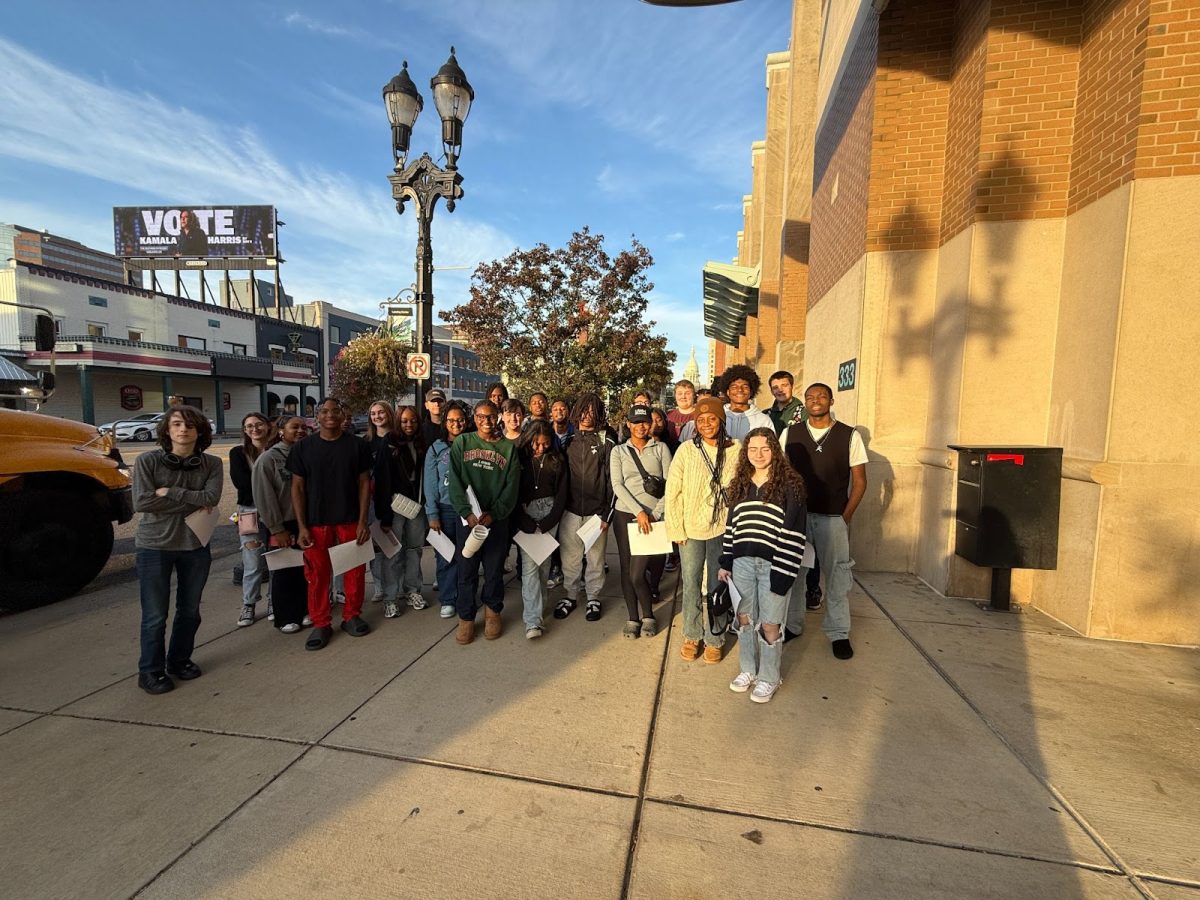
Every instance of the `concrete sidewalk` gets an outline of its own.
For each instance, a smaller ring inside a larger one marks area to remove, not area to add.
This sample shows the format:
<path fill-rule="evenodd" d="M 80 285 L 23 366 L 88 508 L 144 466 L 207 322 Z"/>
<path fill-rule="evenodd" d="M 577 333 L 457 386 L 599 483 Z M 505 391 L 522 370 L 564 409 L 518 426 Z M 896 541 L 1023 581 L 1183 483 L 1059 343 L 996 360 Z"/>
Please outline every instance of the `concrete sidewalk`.
<path fill-rule="evenodd" d="M 304 634 L 282 636 L 266 622 L 235 628 L 241 592 L 228 582 L 234 556 L 213 564 L 196 660 L 206 674 L 162 697 L 148 697 L 134 685 L 139 614 L 134 583 L 110 586 L 66 602 L 0 620 L 0 870 L 4 897 L 204 897 L 639 898 L 1156 897 L 1200 900 L 1200 654 L 1196 650 L 1087 641 L 1037 613 L 1001 615 L 937 596 L 909 576 L 859 573 L 853 597 L 855 659 L 835 661 L 812 613 L 805 636 L 786 647 L 783 685 L 773 702 L 761 707 L 726 689 L 738 669 L 732 641 L 720 666 L 681 660 L 678 604 L 659 608 L 660 636 L 632 641 L 620 637 L 625 616 L 614 562 L 601 622 L 548 619 L 543 640 L 524 640 L 516 582 L 509 587 L 503 638 L 460 647 L 435 606 L 388 621 L 368 602 L 373 634 L 354 640 L 338 631 L 326 651 L 304 652 Z"/>

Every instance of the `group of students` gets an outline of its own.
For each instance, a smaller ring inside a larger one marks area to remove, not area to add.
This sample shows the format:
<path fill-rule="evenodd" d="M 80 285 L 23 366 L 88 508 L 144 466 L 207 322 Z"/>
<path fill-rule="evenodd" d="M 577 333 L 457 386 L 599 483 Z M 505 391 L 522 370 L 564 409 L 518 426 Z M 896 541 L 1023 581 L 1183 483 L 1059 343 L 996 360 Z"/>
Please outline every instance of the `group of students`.
<path fill-rule="evenodd" d="M 434 389 L 427 395 L 427 415 L 382 401 L 371 404 L 365 440 L 348 431 L 348 412 L 335 397 L 320 401 L 315 432 L 298 416 L 272 422 L 253 412 L 242 421 L 243 442 L 230 453 L 243 555 L 241 626 L 251 624 L 267 573 L 263 552 L 293 546 L 303 550 L 303 567 L 280 567 L 271 572 L 267 616 L 285 634 L 311 625 L 305 648 L 318 651 L 331 640 L 333 599 L 342 600 L 341 630 L 354 637 L 366 635 L 364 565 L 345 571 L 340 589 L 333 585 L 329 549 L 343 543 L 394 542 L 369 563 L 385 619 L 397 616 L 405 605 L 422 610 L 421 553 L 427 540 L 438 545 L 436 576 L 441 616 L 457 619 L 456 642 L 473 643 L 479 606 L 483 607 L 483 636 L 491 641 L 502 634 L 506 562 L 514 541 L 518 545 L 523 623 L 528 640 L 543 636 L 549 591 L 561 582 L 565 595 L 553 606 L 553 618 L 564 621 L 582 604 L 587 622 L 601 619 L 607 534 L 615 529 L 628 638 L 652 637 L 659 631 L 654 608 L 663 571 L 675 566 L 675 554 L 648 556 L 633 553 L 631 531 L 645 535 L 664 527 L 678 555 L 682 591 L 683 659 L 720 663 L 726 634 L 705 615 L 705 592 L 730 581 L 739 600 L 731 630 L 739 641 L 739 673 L 729 687 L 764 703 L 779 687 L 782 644 L 804 627 L 792 601 L 810 527 L 805 473 L 813 477 L 812 465 L 793 467 L 792 446 L 822 448 L 832 391 L 822 384 L 808 389 L 828 396 L 824 414 L 779 425 L 805 428 L 810 440 L 780 440 L 773 417 L 753 406 L 760 379 L 748 366 L 732 366 L 707 393 L 684 380 L 675 386 L 676 407 L 664 415 L 644 392 L 636 394 L 619 434 L 608 425 L 602 398 L 586 392 L 571 405 L 535 392 L 526 407 L 498 383 L 472 409 Z M 200 673 L 191 656 L 210 555 L 182 521 L 188 513 L 218 503 L 222 481 L 221 460 L 204 452 L 212 440 L 208 421 L 197 409 L 175 406 L 159 428 L 159 448 L 138 458 L 134 481 L 135 509 L 143 513 L 137 540 L 143 614 L 139 686 L 159 694 Z M 838 658 L 849 658 L 849 616 L 831 594 L 826 626 Z M 171 645 L 163 647 L 171 571 L 180 582 Z M 548 534 L 558 541 L 553 556 L 532 555 L 521 535 Z"/>

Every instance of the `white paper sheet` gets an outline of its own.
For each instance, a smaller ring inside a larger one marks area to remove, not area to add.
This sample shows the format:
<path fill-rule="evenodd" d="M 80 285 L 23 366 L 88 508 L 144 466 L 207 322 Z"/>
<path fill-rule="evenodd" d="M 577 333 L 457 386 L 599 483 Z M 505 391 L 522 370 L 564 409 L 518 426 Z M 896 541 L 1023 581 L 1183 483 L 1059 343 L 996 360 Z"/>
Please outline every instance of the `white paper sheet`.
<path fill-rule="evenodd" d="M 374 548 L 369 540 L 360 546 L 354 540 L 331 547 L 328 551 L 332 567 L 332 575 L 337 576 L 360 566 L 370 563 L 374 556 Z"/>
<path fill-rule="evenodd" d="M 816 561 L 814 547 L 812 541 L 806 541 L 805 548 L 802 557 L 801 565 L 803 568 L 810 569 L 814 568 Z"/>
<path fill-rule="evenodd" d="M 585 553 L 589 551 L 599 537 L 602 532 L 601 526 L 602 522 L 598 515 L 593 515 L 585 519 L 578 530 L 577 535 L 584 545 Z"/>
<path fill-rule="evenodd" d="M 396 537 L 394 533 L 384 532 L 380 522 L 376 521 L 370 524 L 370 532 L 375 543 L 384 554 L 386 558 L 391 559 L 401 550 L 401 543 Z"/>
<path fill-rule="evenodd" d="M 482 509 L 472 486 L 468 485 L 466 491 L 466 495 L 473 513 L 477 518 L 481 516 Z M 469 527 L 467 519 L 461 518 L 462 525 Z"/>
<path fill-rule="evenodd" d="M 741 596 L 737 589 L 731 574 L 727 582 L 735 621 L 741 601 Z"/>
<path fill-rule="evenodd" d="M 267 564 L 269 572 L 280 569 L 304 566 L 303 551 L 293 547 L 275 549 L 264 553 L 263 557 Z"/>
<path fill-rule="evenodd" d="M 558 541 L 550 534 L 539 532 L 529 533 L 518 531 L 514 534 L 513 539 L 533 560 L 538 567 L 559 545 Z"/>
<path fill-rule="evenodd" d="M 426 539 L 439 555 L 440 555 L 448 562 L 452 561 L 455 550 L 455 544 L 442 532 L 430 529 Z"/>
<path fill-rule="evenodd" d="M 190 514 L 185 518 L 185 522 L 196 536 L 202 546 L 208 546 L 215 529 L 223 517 L 219 509 L 215 507 L 208 510 L 201 508 Z"/>
<path fill-rule="evenodd" d="M 640 532 L 637 522 L 635 521 L 627 524 L 630 550 L 630 556 L 651 556 L 669 554 L 672 549 L 665 522 L 651 522 L 651 534 L 644 534 Z"/>

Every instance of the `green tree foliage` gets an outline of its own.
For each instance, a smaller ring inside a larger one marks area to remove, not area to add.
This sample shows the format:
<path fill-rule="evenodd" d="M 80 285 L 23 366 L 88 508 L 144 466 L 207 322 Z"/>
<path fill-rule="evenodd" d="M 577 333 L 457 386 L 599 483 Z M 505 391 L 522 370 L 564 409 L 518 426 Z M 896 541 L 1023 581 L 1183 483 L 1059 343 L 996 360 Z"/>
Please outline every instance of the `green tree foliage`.
<path fill-rule="evenodd" d="M 392 334 L 371 332 L 359 335 L 344 346 L 334 361 L 331 382 L 332 394 L 342 400 L 354 414 L 365 413 L 373 401 L 382 399 L 393 403 L 408 390 L 409 380 L 406 373 L 406 357 L 412 348 Z"/>
<path fill-rule="evenodd" d="M 556 396 L 574 397 L 585 391 L 594 391 L 611 403 L 635 386 L 645 385 L 656 394 L 670 378 L 676 354 L 666 349 L 667 337 L 652 332 L 656 322 L 645 320 L 648 294 L 653 288 L 645 273 L 654 262 L 648 250 L 634 238 L 631 247 L 611 257 L 604 249 L 604 237 L 585 228 L 574 233 L 564 248 L 552 249 L 542 242 L 527 250 L 518 250 L 503 259 L 479 265 L 472 276 L 471 301 L 441 313 L 441 317 L 456 328 L 479 358 L 484 371 L 504 372 L 515 395 L 525 397 L 535 389 Z"/>

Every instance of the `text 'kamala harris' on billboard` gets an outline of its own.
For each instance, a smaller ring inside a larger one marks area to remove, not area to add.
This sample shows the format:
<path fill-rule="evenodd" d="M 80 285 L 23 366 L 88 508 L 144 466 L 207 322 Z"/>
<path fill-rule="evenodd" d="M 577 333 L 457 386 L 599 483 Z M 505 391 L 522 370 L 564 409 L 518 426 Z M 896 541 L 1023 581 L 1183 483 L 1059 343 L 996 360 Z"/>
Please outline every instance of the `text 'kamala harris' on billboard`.
<path fill-rule="evenodd" d="M 276 214 L 273 206 L 144 206 L 113 208 L 115 255 L 126 258 L 276 258 Z"/>

